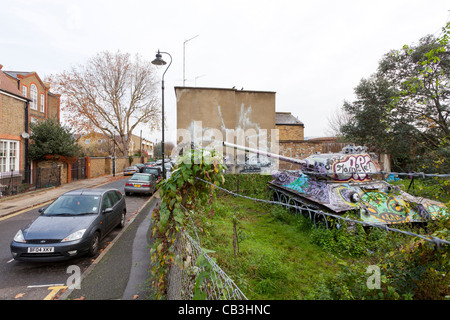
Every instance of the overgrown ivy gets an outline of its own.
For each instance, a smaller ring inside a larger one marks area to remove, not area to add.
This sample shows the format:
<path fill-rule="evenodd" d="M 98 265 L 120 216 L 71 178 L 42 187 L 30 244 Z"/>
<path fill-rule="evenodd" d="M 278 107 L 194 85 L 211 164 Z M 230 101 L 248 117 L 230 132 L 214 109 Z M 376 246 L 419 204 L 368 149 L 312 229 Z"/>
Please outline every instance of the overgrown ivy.
<path fill-rule="evenodd" d="M 225 167 L 222 160 L 222 156 L 214 151 L 210 151 L 202 149 L 191 149 L 179 158 L 171 177 L 159 183 L 159 191 L 161 199 L 161 206 L 153 212 L 153 220 L 152 235 L 154 239 L 154 243 L 151 249 L 151 256 L 153 272 L 155 276 L 155 287 L 158 291 L 157 296 L 162 299 L 166 296 L 168 287 L 168 273 L 171 267 L 175 262 L 175 241 L 179 233 L 188 228 L 191 221 L 188 211 L 195 209 L 195 215 L 208 215 L 215 194 L 214 185 L 219 185 L 224 183 L 225 179 L 223 174 Z M 206 180 L 213 185 L 208 184 L 198 179 Z M 197 210 L 201 207 L 205 210 Z"/>

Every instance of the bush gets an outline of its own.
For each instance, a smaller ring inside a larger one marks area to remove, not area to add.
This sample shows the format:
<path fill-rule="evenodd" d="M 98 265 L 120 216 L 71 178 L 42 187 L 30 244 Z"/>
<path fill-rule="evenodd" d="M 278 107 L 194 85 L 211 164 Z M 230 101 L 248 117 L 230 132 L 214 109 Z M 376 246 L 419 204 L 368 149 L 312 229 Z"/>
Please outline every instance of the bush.
<path fill-rule="evenodd" d="M 224 174 L 225 182 L 222 188 L 244 195 L 251 197 L 262 199 L 267 199 L 267 183 L 273 179 L 270 175 L 252 174 Z"/>
<path fill-rule="evenodd" d="M 75 139 L 69 128 L 61 125 L 58 121 L 51 119 L 47 119 L 38 123 L 30 123 L 31 134 L 30 138 L 31 142 L 29 146 L 29 156 L 31 160 L 43 160 L 47 156 L 64 159 L 66 159 L 69 163 L 76 159 L 80 153 L 81 147 L 77 144 Z"/>

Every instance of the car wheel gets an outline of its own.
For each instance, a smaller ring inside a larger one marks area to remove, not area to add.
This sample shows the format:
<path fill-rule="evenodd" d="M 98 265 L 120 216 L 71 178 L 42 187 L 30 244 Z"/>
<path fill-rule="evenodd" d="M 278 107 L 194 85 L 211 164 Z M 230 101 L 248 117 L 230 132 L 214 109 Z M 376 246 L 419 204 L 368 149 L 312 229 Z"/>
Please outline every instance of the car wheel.
<path fill-rule="evenodd" d="M 95 256 L 99 251 L 100 241 L 100 236 L 99 232 L 95 232 L 95 233 L 91 241 L 88 253 L 90 257 L 91 256 Z"/>
<path fill-rule="evenodd" d="M 122 214 L 120 221 L 118 226 L 121 228 L 123 228 L 125 226 L 126 220 L 126 213 L 125 210 Z"/>

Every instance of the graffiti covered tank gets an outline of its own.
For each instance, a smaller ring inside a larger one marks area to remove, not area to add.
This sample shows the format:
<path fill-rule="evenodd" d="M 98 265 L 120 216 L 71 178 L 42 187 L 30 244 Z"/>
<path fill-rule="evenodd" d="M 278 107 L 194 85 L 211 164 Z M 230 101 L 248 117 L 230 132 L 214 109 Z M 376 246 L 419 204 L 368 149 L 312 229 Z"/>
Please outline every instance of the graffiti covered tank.
<path fill-rule="evenodd" d="M 276 192 L 280 192 L 289 197 L 300 198 L 303 202 L 333 213 L 342 214 L 348 211 L 356 211 L 363 221 L 373 224 L 390 224 L 412 222 L 421 222 L 436 218 L 439 214 L 447 214 L 444 204 L 431 200 L 413 196 L 383 180 L 374 180 L 377 174 L 381 176 L 380 168 L 375 155 L 368 153 L 361 147 L 347 146 L 340 153 L 326 154 L 316 154 L 300 161 L 293 159 L 281 159 L 301 164 L 303 170 L 291 171 L 280 171 L 272 173 L 273 179 L 269 186 Z"/>

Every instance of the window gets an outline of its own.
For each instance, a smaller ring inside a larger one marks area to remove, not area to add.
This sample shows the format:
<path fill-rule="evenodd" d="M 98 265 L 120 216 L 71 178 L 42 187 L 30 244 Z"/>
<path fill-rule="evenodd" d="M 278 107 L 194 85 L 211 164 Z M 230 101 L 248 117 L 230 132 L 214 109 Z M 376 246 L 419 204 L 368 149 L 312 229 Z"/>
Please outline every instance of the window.
<path fill-rule="evenodd" d="M 6 172 L 7 154 L 7 146 L 8 142 L 4 141 L 0 141 L 0 172 Z"/>
<path fill-rule="evenodd" d="M 34 84 L 33 83 L 30 87 L 30 95 L 31 103 L 30 108 L 34 110 L 37 110 L 37 106 L 38 94 L 37 86 Z"/>
<path fill-rule="evenodd" d="M 27 87 L 25 86 L 22 87 L 22 92 L 24 97 L 27 97 Z"/>
<path fill-rule="evenodd" d="M 0 140 L 0 172 L 6 172 L 15 171 L 19 170 L 19 145 L 18 141 Z"/>
<path fill-rule="evenodd" d="M 111 201 L 109 193 L 105 193 L 107 194 L 104 194 L 102 202 L 102 211 L 108 208 L 112 208 L 113 206 L 113 202 Z"/>
<path fill-rule="evenodd" d="M 45 112 L 45 101 L 44 94 L 39 95 L 41 96 L 40 110 L 41 112 Z"/>
<path fill-rule="evenodd" d="M 38 118 L 31 116 L 30 119 L 30 123 L 33 124 L 38 124 L 39 122 Z M 30 127 L 30 135 L 33 131 L 33 130 L 31 126 Z"/>
<path fill-rule="evenodd" d="M 114 206 L 120 199 L 118 195 L 115 191 L 111 191 L 113 192 L 109 192 L 109 195 L 112 201 L 113 205 Z"/>

